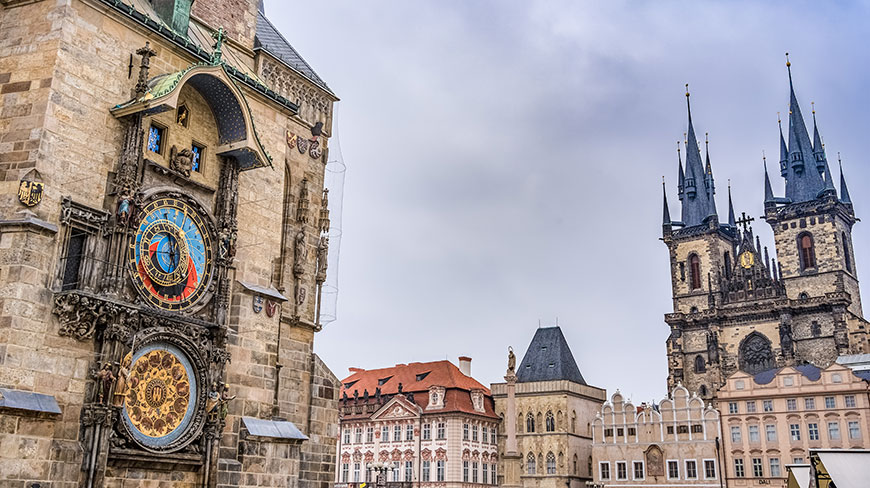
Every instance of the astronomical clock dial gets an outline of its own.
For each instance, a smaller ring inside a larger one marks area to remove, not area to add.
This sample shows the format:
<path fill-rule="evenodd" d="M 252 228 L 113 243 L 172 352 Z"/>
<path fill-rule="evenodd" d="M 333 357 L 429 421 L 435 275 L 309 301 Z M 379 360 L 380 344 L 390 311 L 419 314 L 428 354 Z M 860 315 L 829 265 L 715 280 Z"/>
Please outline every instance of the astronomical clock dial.
<path fill-rule="evenodd" d="M 748 269 L 754 265 L 754 254 L 750 251 L 744 251 L 739 257 L 740 261 L 740 265 L 744 268 Z"/>
<path fill-rule="evenodd" d="M 168 310 L 179 311 L 186 310 L 198 303 L 208 289 L 213 266 L 211 237 L 200 214 L 191 205 L 177 198 L 164 197 L 153 200 L 144 207 L 141 213 L 142 217 L 131 245 L 131 274 L 134 285 L 142 297 L 151 305 Z"/>

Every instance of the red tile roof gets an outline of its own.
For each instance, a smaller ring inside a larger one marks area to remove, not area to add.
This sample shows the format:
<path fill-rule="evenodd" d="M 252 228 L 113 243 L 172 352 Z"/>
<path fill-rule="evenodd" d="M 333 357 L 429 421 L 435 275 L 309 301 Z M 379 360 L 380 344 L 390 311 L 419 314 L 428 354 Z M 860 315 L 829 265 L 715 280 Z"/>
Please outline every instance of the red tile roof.
<path fill-rule="evenodd" d="M 383 395 L 398 393 L 399 382 L 403 387 L 403 392 L 425 392 L 432 386 L 441 386 L 448 389 L 453 388 L 469 391 L 475 389 L 482 389 L 486 395 L 490 395 L 489 389 L 471 377 L 463 374 L 458 367 L 446 360 L 421 363 L 400 364 L 393 367 L 369 370 L 352 369 L 352 374 L 343 380 L 341 394 L 347 393 L 349 397 L 353 397 L 353 391 L 357 390 L 361 397 L 366 389 L 370 395 L 374 395 L 376 388 L 380 387 Z M 383 384 L 379 385 L 380 380 L 385 380 Z"/>

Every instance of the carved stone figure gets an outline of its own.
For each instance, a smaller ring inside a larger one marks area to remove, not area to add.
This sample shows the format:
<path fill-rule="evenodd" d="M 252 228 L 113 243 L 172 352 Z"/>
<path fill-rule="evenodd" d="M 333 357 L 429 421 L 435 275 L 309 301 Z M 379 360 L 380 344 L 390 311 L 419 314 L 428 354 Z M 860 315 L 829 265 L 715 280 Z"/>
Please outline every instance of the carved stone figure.
<path fill-rule="evenodd" d="M 112 403 L 116 407 L 122 407 L 124 403 L 128 388 L 127 381 L 129 374 L 129 368 L 131 360 L 131 356 L 129 353 L 124 359 L 119 367 L 117 379 L 115 386 Z"/>
<path fill-rule="evenodd" d="M 225 384 L 220 398 L 220 418 L 223 422 L 228 414 L 228 403 L 232 400 L 236 398 L 236 395 L 229 396 L 229 384 Z"/>
<path fill-rule="evenodd" d="M 791 326 L 786 323 L 782 323 L 779 328 L 781 349 L 783 353 L 787 358 L 794 354 L 793 345 L 793 338 Z"/>
<path fill-rule="evenodd" d="M 302 178 L 300 185 L 300 190 L 297 205 L 297 211 L 296 218 L 297 222 L 304 223 L 308 223 L 308 216 L 310 200 L 307 186 L 308 182 L 307 178 Z M 299 139 L 298 144 L 305 140 L 303 139 Z M 304 153 L 306 151 L 299 151 Z"/>
<path fill-rule="evenodd" d="M 740 348 L 740 368 L 744 371 L 751 374 L 757 373 L 774 367 L 775 363 L 770 342 L 766 337 L 756 332 L 751 334 L 745 338 Z"/>
<path fill-rule="evenodd" d="M 296 233 L 294 240 L 294 258 L 293 273 L 297 278 L 303 275 L 305 270 L 305 265 L 308 253 L 306 242 L 306 236 L 303 228 Z"/>
<path fill-rule="evenodd" d="M 509 346 L 508 359 L 508 372 L 513 373 L 515 372 L 516 364 L 516 357 L 512 349 L 513 348 Z"/>
<path fill-rule="evenodd" d="M 95 374 L 97 393 L 97 403 L 103 403 L 110 391 L 112 391 L 112 384 L 115 379 L 115 377 L 111 370 L 111 365 L 108 363 L 104 363 L 101 369 Z"/>
<path fill-rule="evenodd" d="M 325 281 L 328 264 L 328 256 L 329 238 L 326 236 L 321 236 L 319 242 L 317 251 L 315 282 L 321 283 Z"/>
<path fill-rule="evenodd" d="M 218 413 L 219 413 L 217 408 L 220 403 L 221 397 L 220 393 L 217 390 L 217 384 L 213 383 L 209 392 L 208 397 L 206 403 L 206 414 L 210 422 L 215 422 L 218 417 Z"/>
<path fill-rule="evenodd" d="M 236 231 L 226 227 L 219 232 L 219 245 L 218 254 L 220 259 L 232 259 L 236 253 L 237 231 Z"/>
<path fill-rule="evenodd" d="M 192 169 L 194 156 L 193 152 L 189 149 L 185 148 L 179 151 L 174 144 L 170 149 L 170 157 L 169 159 L 170 169 L 182 173 L 185 177 L 189 177 Z"/>
<path fill-rule="evenodd" d="M 119 194 L 118 207 L 117 214 L 119 223 L 124 226 L 127 224 L 131 211 L 131 205 L 133 204 L 134 192 L 129 188 L 123 188 Z"/>

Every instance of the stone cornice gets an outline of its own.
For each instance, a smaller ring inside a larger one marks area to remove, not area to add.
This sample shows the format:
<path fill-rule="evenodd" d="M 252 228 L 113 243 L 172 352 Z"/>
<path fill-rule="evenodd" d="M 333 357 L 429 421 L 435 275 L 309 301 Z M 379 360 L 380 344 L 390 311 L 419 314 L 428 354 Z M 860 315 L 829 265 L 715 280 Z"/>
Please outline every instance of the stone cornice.
<path fill-rule="evenodd" d="M 672 326 L 702 326 L 729 321 L 739 321 L 746 322 L 764 320 L 778 320 L 780 315 L 784 313 L 800 313 L 815 310 L 825 309 L 835 306 L 848 306 L 851 302 L 851 296 L 846 292 L 831 292 L 821 296 L 795 300 L 783 298 L 768 300 L 763 300 L 749 304 L 742 303 L 738 305 L 700 311 L 695 313 L 684 313 L 680 312 L 665 314 L 665 322 Z"/>

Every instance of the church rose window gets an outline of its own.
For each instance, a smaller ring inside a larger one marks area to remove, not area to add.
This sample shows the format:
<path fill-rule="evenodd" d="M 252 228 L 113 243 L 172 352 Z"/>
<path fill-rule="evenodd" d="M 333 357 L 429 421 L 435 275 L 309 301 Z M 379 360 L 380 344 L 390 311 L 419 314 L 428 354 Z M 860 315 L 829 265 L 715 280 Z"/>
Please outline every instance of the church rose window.
<path fill-rule="evenodd" d="M 816 267 L 816 263 L 813 240 L 811 235 L 808 233 L 803 233 L 798 238 L 800 257 L 801 270 Z"/>

